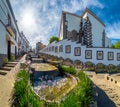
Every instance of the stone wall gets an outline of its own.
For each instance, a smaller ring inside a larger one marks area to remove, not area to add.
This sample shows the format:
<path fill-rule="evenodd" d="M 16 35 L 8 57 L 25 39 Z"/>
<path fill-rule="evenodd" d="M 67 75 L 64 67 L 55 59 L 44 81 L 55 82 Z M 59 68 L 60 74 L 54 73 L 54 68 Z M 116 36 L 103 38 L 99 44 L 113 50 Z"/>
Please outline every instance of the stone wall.
<path fill-rule="evenodd" d="M 106 48 L 87 48 L 86 46 L 79 43 L 73 42 L 70 40 L 64 39 L 66 40 L 63 40 L 59 42 L 51 44 L 46 47 L 42 50 L 39 52 L 52 55 L 59 57 L 63 57 L 64 59 L 69 58 L 74 61 L 75 60 L 79 60 L 84 63 L 87 61 L 89 61 L 95 64 L 95 65 L 99 63 L 102 63 L 106 65 L 112 64 L 117 66 L 118 65 L 120 64 L 120 49 Z M 53 51 L 49 50 L 51 46 L 52 48 L 53 46 L 56 47 L 57 45 L 58 49 L 57 47 L 58 50 L 57 51 Z M 63 50 L 62 52 L 60 51 L 59 50 L 60 46 L 62 46 L 62 50 Z"/>

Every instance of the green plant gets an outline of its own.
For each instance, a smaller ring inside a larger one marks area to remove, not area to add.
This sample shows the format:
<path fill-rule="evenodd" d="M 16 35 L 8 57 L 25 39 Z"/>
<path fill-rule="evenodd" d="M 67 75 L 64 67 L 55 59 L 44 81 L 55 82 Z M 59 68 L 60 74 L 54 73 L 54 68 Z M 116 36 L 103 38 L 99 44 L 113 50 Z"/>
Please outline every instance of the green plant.
<path fill-rule="evenodd" d="M 81 82 L 80 83 L 81 88 L 80 89 L 79 94 L 78 98 L 79 96 L 80 103 L 82 107 L 83 107 L 87 106 L 88 107 L 88 105 L 90 105 L 91 104 L 93 100 L 92 95 L 92 84 L 90 80 L 87 76 L 83 71 L 80 71 L 78 75 L 79 78 Z"/>
<path fill-rule="evenodd" d="M 4 61 L 4 63 L 8 63 L 9 59 L 8 61 L 8 58 L 5 58 Z"/>
<path fill-rule="evenodd" d="M 117 72 L 117 67 L 115 65 L 111 64 L 110 63 L 107 67 L 108 72 L 111 73 Z"/>
<path fill-rule="evenodd" d="M 43 102 L 39 101 L 39 97 L 36 96 L 31 89 L 29 83 L 28 85 L 29 76 L 30 76 L 29 72 L 28 72 L 24 69 L 20 71 L 17 76 L 17 79 L 14 85 L 14 91 L 13 98 L 13 102 L 12 106 L 19 107 L 41 107 L 43 104 Z"/>
<path fill-rule="evenodd" d="M 96 72 L 106 72 L 107 70 L 105 65 L 101 63 L 97 63 L 99 64 L 96 64 L 95 69 Z"/>
<path fill-rule="evenodd" d="M 31 89 L 30 85 L 29 85 L 28 81 L 30 77 L 29 71 L 28 73 L 26 70 L 27 69 L 24 69 L 22 70 L 18 73 L 16 83 L 15 81 L 14 89 L 13 102 L 12 106 L 17 107 L 88 107 L 92 102 L 92 91 L 91 82 L 90 80 L 84 72 L 82 71 L 79 72 L 78 77 L 80 80 L 74 90 L 72 90 L 72 92 L 67 95 L 65 99 L 61 103 L 57 104 L 53 103 L 48 103 L 38 100 L 41 99 L 37 96 L 36 95 Z M 61 67 L 60 65 L 62 71 L 63 70 L 64 70 L 62 65 Z"/>
<path fill-rule="evenodd" d="M 75 60 L 74 63 L 74 65 L 81 65 L 81 61 L 79 60 Z"/>
<path fill-rule="evenodd" d="M 88 61 L 86 63 L 85 61 L 86 69 L 87 70 L 94 70 L 95 68 L 94 69 L 94 64 L 92 62 Z"/>
<path fill-rule="evenodd" d="M 117 66 L 117 72 L 120 72 L 120 64 L 118 65 Z"/>
<path fill-rule="evenodd" d="M 72 66 L 73 62 L 71 59 L 67 58 L 63 61 L 63 65 Z"/>
<path fill-rule="evenodd" d="M 66 73 L 64 72 L 69 73 L 75 75 L 76 73 L 76 69 L 74 67 L 70 66 L 71 67 L 61 66 L 61 64 L 58 68 L 61 73 Z"/>
<path fill-rule="evenodd" d="M 12 55 L 11 58 L 12 61 L 16 60 L 15 59 L 15 55 Z"/>
<path fill-rule="evenodd" d="M 59 37 L 55 36 L 53 36 L 49 39 L 49 43 L 51 43 L 55 41 L 59 42 Z"/>

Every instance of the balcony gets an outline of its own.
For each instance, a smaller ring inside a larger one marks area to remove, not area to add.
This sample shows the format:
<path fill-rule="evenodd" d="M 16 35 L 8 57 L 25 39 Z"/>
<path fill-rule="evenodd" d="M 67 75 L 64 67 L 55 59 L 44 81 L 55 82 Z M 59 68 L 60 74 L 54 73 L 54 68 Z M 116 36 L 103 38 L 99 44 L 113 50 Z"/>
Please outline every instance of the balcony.
<path fill-rule="evenodd" d="M 16 32 L 16 31 L 13 25 L 11 24 L 7 24 L 6 27 L 7 31 L 9 32 L 11 36 L 15 36 Z"/>
<path fill-rule="evenodd" d="M 12 45 L 18 46 L 16 42 L 13 37 L 11 37 L 8 33 L 6 36 L 6 40 L 11 42 L 9 43 Z"/>

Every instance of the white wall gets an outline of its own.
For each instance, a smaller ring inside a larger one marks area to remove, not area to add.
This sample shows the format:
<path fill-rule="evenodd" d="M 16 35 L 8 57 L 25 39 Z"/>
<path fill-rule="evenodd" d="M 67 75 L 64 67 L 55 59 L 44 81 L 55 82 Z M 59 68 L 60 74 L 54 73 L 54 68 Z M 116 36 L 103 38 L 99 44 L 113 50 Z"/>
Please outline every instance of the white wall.
<path fill-rule="evenodd" d="M 55 53 L 55 51 L 53 52 L 46 52 L 45 51 L 44 52 L 45 48 L 42 50 L 40 52 L 56 56 L 61 57 L 65 58 L 63 59 L 69 58 L 74 61 L 75 60 L 79 60 L 83 62 L 90 61 L 94 63 L 94 64 L 101 63 L 106 64 L 104 65 L 112 64 L 116 65 L 120 64 L 120 61 L 117 61 L 117 53 L 120 53 L 120 49 L 104 48 L 86 48 L 86 46 L 81 46 L 81 44 L 76 44 L 76 42 L 72 42 L 65 39 L 65 40 L 55 43 L 57 44 L 52 44 L 46 47 L 46 48 L 52 46 L 56 46 L 63 45 L 63 52 L 59 52 Z M 85 50 L 92 50 L 92 59 L 85 59 Z M 74 48 L 76 47 L 80 47 L 81 49 L 81 55 L 79 56 L 75 56 L 74 53 Z M 97 60 L 97 51 L 103 51 L 103 60 Z M 65 46 L 67 45 L 71 45 L 71 53 L 65 53 Z M 114 54 L 114 60 L 108 60 L 108 52 L 113 52 Z"/>
<path fill-rule="evenodd" d="M 96 47 L 102 47 L 102 35 L 104 28 L 104 26 L 99 22 L 98 21 L 98 20 L 91 15 L 92 14 L 86 13 L 85 16 L 82 17 L 85 18 L 88 16 L 91 22 L 92 26 L 92 34 L 93 46 Z"/>
<path fill-rule="evenodd" d="M 7 4 L 6 0 L 0 0 L 0 7 L 1 5 L 0 10 L 0 20 L 5 24 L 3 25 L 0 21 L 0 53 L 3 54 L 7 54 L 7 42 L 6 38 L 7 34 L 9 34 L 6 30 L 5 26 L 8 22 L 8 14 L 9 14 L 11 18 L 11 22 L 14 27 L 16 30 L 16 35 L 17 37 L 15 42 L 15 36 L 11 37 L 13 38 L 15 43 L 13 47 L 13 45 L 11 45 L 11 53 L 15 53 L 15 44 L 17 48 L 18 47 L 17 43 L 19 34 L 17 28 L 16 23 L 15 25 L 15 21 L 12 14 L 10 9 L 8 5 Z M 17 50 L 18 52 L 18 49 Z"/>
<path fill-rule="evenodd" d="M 78 33 L 80 29 L 80 26 L 81 18 L 73 15 L 67 14 L 66 15 L 66 19 L 68 22 L 68 31 L 76 30 Z"/>
<path fill-rule="evenodd" d="M 63 38 L 63 19 L 61 22 L 60 28 L 60 32 L 59 37 L 61 41 Z"/>
<path fill-rule="evenodd" d="M 0 54 L 7 54 L 7 47 L 6 34 L 6 29 L 5 28 L 1 23 L 0 21 Z"/>

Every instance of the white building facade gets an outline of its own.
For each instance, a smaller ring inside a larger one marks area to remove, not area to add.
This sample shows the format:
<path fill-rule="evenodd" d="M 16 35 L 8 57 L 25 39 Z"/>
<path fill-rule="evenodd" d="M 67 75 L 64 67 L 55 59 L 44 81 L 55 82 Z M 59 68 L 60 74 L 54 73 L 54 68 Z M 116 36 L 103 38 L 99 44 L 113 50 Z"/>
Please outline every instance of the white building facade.
<path fill-rule="evenodd" d="M 18 54 L 18 38 L 20 37 L 20 33 L 17 25 L 17 20 L 16 22 L 15 16 L 13 11 L 9 0 L 0 0 L 0 68 L 4 63 L 5 58 L 8 58 L 8 60 L 11 60 L 11 57 L 12 55 L 17 56 Z"/>
<path fill-rule="evenodd" d="M 119 65 L 120 63 L 120 49 L 114 49 L 110 48 L 111 46 L 111 40 L 106 36 L 105 29 L 104 31 L 105 26 L 98 17 L 94 14 L 90 10 L 86 8 L 86 9 L 81 16 L 76 15 L 72 13 L 67 12 L 63 12 L 62 15 L 61 19 L 59 36 L 61 41 L 58 42 L 54 42 L 45 47 L 44 49 L 39 52 L 43 53 L 48 54 L 60 57 L 63 57 L 64 59 L 69 58 L 74 61 L 75 60 L 79 60 L 84 63 L 88 61 L 92 62 L 95 64 L 102 63 L 106 65 L 112 64 L 117 65 Z"/>
<path fill-rule="evenodd" d="M 18 38 L 18 54 L 21 55 L 22 55 L 28 52 L 29 50 L 30 52 L 30 44 L 23 32 L 21 32 L 19 37 Z"/>

